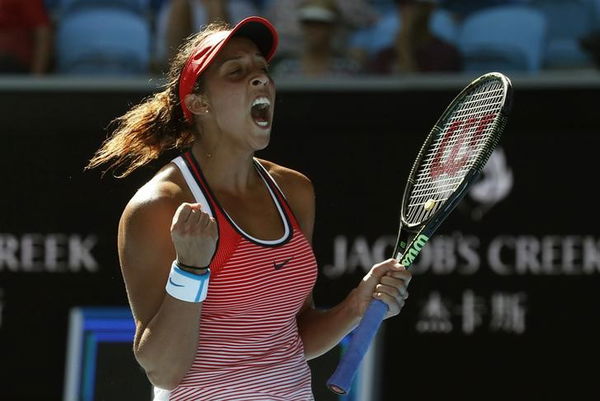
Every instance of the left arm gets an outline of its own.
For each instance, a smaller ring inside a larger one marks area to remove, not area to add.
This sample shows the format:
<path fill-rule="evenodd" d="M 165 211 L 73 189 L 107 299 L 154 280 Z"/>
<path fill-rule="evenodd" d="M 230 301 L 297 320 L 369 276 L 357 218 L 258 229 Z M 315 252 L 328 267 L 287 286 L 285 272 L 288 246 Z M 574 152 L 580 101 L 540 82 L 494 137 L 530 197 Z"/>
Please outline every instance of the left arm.
<path fill-rule="evenodd" d="M 386 317 L 394 316 L 399 313 L 408 295 L 407 287 L 411 277 L 409 272 L 392 258 L 384 262 L 376 264 L 362 280 L 358 286 L 339 304 L 328 310 L 320 310 L 315 307 L 312 292 L 307 298 L 297 317 L 299 332 L 304 345 L 305 355 L 308 360 L 315 358 L 325 353 L 334 347 L 350 332 L 356 327 L 372 299 L 380 299 L 388 305 L 389 310 Z M 311 241 L 313 232 L 315 215 L 315 204 L 314 189 L 309 179 L 299 173 L 281 168 L 275 175 L 285 193 L 306 238 Z"/>
<path fill-rule="evenodd" d="M 388 304 L 388 310 L 386 318 L 397 315 L 403 306 L 408 295 L 407 287 L 411 277 L 410 273 L 393 258 L 374 265 L 356 288 L 352 290 L 342 302 L 328 310 L 316 310 L 311 293 L 297 317 L 300 335 L 304 343 L 305 355 L 308 360 L 315 358 L 325 353 L 334 347 L 349 333 L 357 326 L 370 303 L 374 299 L 378 299 Z"/>

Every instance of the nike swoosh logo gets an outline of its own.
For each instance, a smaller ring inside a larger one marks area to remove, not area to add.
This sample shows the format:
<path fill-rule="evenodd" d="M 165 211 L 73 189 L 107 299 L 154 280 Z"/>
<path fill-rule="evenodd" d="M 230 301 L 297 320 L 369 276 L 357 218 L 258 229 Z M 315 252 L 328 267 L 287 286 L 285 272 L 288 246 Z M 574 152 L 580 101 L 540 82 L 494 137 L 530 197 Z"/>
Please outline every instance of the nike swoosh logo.
<path fill-rule="evenodd" d="M 178 284 L 173 281 L 172 278 L 169 277 L 169 282 L 173 285 L 177 287 L 184 287 L 185 285 Z"/>
<path fill-rule="evenodd" d="M 292 257 L 291 257 L 279 263 L 273 262 L 273 266 L 275 270 L 279 270 L 281 269 L 289 262 L 294 258 Z"/>

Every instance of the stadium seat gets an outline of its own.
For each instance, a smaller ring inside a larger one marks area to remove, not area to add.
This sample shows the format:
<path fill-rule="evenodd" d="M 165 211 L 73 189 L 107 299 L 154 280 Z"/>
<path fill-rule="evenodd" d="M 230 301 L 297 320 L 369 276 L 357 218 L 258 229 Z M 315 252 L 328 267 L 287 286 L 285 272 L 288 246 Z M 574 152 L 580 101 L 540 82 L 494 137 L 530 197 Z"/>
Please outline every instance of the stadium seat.
<path fill-rule="evenodd" d="M 146 18 L 126 10 L 115 8 L 88 8 L 67 13 L 62 15 L 57 28 L 56 44 L 57 72 L 65 74 L 94 75 L 131 75 L 144 74 L 148 72 L 150 63 L 151 33 L 150 24 Z"/>
<path fill-rule="evenodd" d="M 144 15 L 144 14 L 148 13 L 151 7 L 151 0 L 51 0 L 60 11 L 63 14 L 84 9 L 85 8 L 101 8 L 106 7 L 124 9 Z"/>
<path fill-rule="evenodd" d="M 435 35 L 449 43 L 456 45 L 457 44 L 458 36 L 460 29 L 460 25 L 455 19 L 452 12 L 442 8 L 438 8 L 432 14 L 429 25 L 431 30 Z"/>
<path fill-rule="evenodd" d="M 361 29 L 352 34 L 350 38 L 350 47 L 355 48 L 365 49 L 368 55 L 372 56 L 385 48 L 393 46 L 397 32 L 400 30 L 401 24 L 398 11 L 394 9 L 379 19 L 378 23 L 371 27 Z M 436 9 L 432 14 L 429 24 L 432 33 L 449 43 L 456 44 L 459 30 L 459 26 L 453 18 L 451 13 L 443 9 Z"/>
<path fill-rule="evenodd" d="M 581 46 L 579 41 L 593 30 L 594 14 L 593 4 L 588 0 L 536 0 L 532 5 L 543 12 L 547 20 L 547 29 L 546 44 L 543 57 L 543 66 L 548 69 L 586 67 L 591 65 L 591 59 Z"/>
<path fill-rule="evenodd" d="M 464 58 L 464 70 L 476 72 L 499 71 L 519 71 L 531 73 L 539 71 L 542 66 L 544 46 L 546 31 L 546 20 L 542 12 L 534 8 L 526 6 L 508 6 L 495 7 L 475 12 L 467 17 L 463 22 L 459 35 L 457 45 Z"/>

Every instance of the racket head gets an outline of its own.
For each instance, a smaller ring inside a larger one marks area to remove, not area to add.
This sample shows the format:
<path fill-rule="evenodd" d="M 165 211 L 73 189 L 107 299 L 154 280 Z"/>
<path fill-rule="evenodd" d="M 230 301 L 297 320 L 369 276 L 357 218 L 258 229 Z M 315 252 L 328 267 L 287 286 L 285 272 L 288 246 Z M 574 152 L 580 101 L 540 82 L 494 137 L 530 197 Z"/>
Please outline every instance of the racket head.
<path fill-rule="evenodd" d="M 479 77 L 466 86 L 451 102 L 437 121 L 423 144 L 412 166 L 404 191 L 401 212 L 401 228 L 413 232 L 422 231 L 424 226 L 429 226 L 430 235 L 456 205 L 465 193 L 468 186 L 477 176 L 489 158 L 497 144 L 504 129 L 512 104 L 512 86 L 508 77 L 498 72 L 490 72 Z"/>
<path fill-rule="evenodd" d="M 500 73 L 488 73 L 474 80 L 457 95 L 438 120 L 423 144 L 410 172 L 405 189 L 402 204 L 401 220 L 394 255 L 405 267 L 409 267 L 436 229 L 458 203 L 487 161 L 502 134 L 512 102 L 512 89 L 509 79 Z M 378 300 L 372 300 L 336 370 L 328 382 L 329 388 L 337 394 L 348 393 L 359 365 L 387 310 L 387 305 Z M 425 208 L 428 199 L 435 199 L 429 206 Z"/>

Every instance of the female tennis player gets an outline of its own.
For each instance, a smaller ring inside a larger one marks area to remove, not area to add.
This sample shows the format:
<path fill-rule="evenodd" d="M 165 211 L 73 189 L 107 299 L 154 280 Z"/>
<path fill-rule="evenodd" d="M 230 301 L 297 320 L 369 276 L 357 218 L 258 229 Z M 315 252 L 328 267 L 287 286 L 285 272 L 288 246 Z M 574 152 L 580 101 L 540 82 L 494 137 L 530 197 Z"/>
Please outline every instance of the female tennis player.
<path fill-rule="evenodd" d="M 389 306 L 388 317 L 398 314 L 406 298 L 410 274 L 393 258 L 375 265 L 353 291 L 338 305 L 326 311 L 316 309 L 311 295 L 318 271 L 311 245 L 315 208 L 312 183 L 303 174 L 253 156 L 269 144 L 276 90 L 268 72 L 268 63 L 277 46 L 277 32 L 263 17 L 248 17 L 233 28 L 214 23 L 189 39 L 172 62 L 167 86 L 117 119 L 117 127 L 91 160 L 88 168 L 106 163 L 111 167 L 124 167 L 124 176 L 170 149 L 181 149 L 182 154 L 166 165 L 133 196 L 121 216 L 118 238 L 119 256 L 129 301 L 137 325 L 133 352 L 155 388 L 155 400 L 312 400 L 310 372 L 306 361 L 330 350 L 357 325 L 372 298 L 381 299 Z"/>

